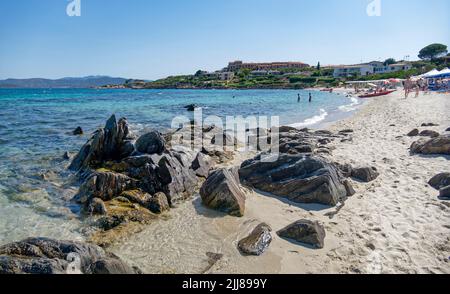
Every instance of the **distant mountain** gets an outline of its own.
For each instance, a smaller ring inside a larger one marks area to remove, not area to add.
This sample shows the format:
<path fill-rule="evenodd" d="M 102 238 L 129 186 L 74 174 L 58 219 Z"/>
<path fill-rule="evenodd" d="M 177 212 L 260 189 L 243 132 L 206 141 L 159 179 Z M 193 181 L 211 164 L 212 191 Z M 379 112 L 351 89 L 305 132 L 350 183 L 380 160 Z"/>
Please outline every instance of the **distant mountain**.
<path fill-rule="evenodd" d="M 128 79 L 122 78 L 116 78 L 105 76 L 89 76 L 85 77 L 78 78 L 74 77 L 68 77 L 54 80 L 50 79 L 35 78 L 27 79 L 12 79 L 0 80 L 0 88 L 87 88 L 98 87 L 106 85 L 121 85 L 125 83 Z"/>

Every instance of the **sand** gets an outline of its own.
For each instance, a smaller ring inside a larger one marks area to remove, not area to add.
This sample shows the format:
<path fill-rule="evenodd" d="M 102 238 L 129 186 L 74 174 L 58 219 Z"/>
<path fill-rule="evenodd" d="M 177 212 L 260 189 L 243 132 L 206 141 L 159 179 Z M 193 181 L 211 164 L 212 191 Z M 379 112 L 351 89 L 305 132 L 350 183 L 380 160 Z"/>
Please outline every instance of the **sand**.
<path fill-rule="evenodd" d="M 151 225 L 125 242 L 112 248 L 113 252 L 148 273 L 338 273 L 450 273 L 450 202 L 438 199 L 438 192 L 427 185 L 428 180 L 439 172 L 450 171 L 449 156 L 410 156 L 408 148 L 415 139 L 404 135 L 415 128 L 436 130 L 442 133 L 450 126 L 450 95 L 432 94 L 404 100 L 399 91 L 391 95 L 370 100 L 352 117 L 338 122 L 331 126 L 331 130 L 354 129 L 353 142 L 338 142 L 332 143 L 336 148 L 331 156 L 333 160 L 358 166 L 375 166 L 381 174 L 377 180 L 368 184 L 352 182 L 357 193 L 346 202 L 344 207 L 332 219 L 325 214 L 337 209 L 318 205 L 305 205 L 292 203 L 279 198 L 247 191 L 246 212 L 243 218 L 230 217 L 204 208 L 197 195 L 190 201 L 171 211 L 169 220 Z M 327 233 L 325 248 L 317 250 L 281 239 L 274 232 L 301 218 L 321 221 L 324 225 Z M 261 222 L 265 222 L 272 227 L 274 240 L 268 250 L 260 257 L 243 257 L 236 248 L 236 243 Z M 224 255 L 221 260 L 213 264 L 207 259 L 207 251 Z M 439 127 L 420 128 L 422 123 L 437 123 Z M 238 165 L 242 158 L 237 158 L 234 163 Z"/>

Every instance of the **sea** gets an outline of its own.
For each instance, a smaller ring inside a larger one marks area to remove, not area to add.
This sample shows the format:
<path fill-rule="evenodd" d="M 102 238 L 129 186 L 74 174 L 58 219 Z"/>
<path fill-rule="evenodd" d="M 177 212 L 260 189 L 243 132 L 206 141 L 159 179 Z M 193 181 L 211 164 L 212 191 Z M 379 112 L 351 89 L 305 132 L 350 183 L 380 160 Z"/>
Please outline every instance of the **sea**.
<path fill-rule="evenodd" d="M 0 245 L 30 237 L 38 236 L 83 241 L 91 228 L 81 220 L 70 200 L 79 188 L 74 175 L 67 170 L 67 161 L 63 160 L 63 154 L 67 151 L 75 154 L 95 130 L 104 126 L 106 120 L 114 113 L 118 118 L 126 117 L 130 124 L 131 131 L 139 135 L 149 130 L 164 130 L 170 128 L 175 117 L 193 115 L 185 109 L 185 105 L 194 104 L 202 107 L 203 116 L 234 117 L 264 116 L 269 117 L 278 116 L 280 124 L 298 127 L 319 128 L 324 125 L 350 115 L 363 103 L 359 99 L 342 94 L 302 90 L 140 90 L 118 89 L 0 89 Z M 86 132 L 84 136 L 73 136 L 72 131 L 79 126 Z M 312 96 L 312 102 L 308 101 L 310 92 Z"/>

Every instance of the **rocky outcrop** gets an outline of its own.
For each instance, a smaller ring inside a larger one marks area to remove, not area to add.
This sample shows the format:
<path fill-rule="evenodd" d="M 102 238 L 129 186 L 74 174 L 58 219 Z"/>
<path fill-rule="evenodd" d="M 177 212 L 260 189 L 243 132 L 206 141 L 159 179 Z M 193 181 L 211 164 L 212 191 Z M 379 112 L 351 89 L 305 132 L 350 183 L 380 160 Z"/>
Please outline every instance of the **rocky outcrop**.
<path fill-rule="evenodd" d="M 308 155 L 291 155 L 281 154 L 275 162 L 266 162 L 262 160 L 260 155 L 253 159 L 244 162 L 241 166 L 239 173 L 240 179 L 243 184 L 255 189 L 288 199 L 295 202 L 306 203 L 316 203 L 334 206 L 347 197 L 347 191 L 344 185 L 344 179 L 336 166 L 328 162 L 323 157 Z"/>
<path fill-rule="evenodd" d="M 239 241 L 238 246 L 239 250 L 244 254 L 249 255 L 254 255 L 259 256 L 263 254 L 269 246 L 272 240 L 271 231 L 273 230 L 267 224 L 263 223 L 255 228 L 249 236 Z"/>
<path fill-rule="evenodd" d="M 376 168 L 374 167 L 363 167 L 361 168 L 356 168 L 352 169 L 352 171 L 351 176 L 359 180 L 367 183 L 373 181 L 377 178 L 378 178 L 379 174 Z"/>
<path fill-rule="evenodd" d="M 134 151 L 134 147 L 129 137 L 128 122 L 123 118 L 117 122 L 114 114 L 107 122 L 104 128 L 98 130 L 86 144 L 82 147 L 80 151 L 75 157 L 69 167 L 70 170 L 77 171 L 100 167 L 105 162 L 111 160 L 118 160 L 127 157 Z"/>
<path fill-rule="evenodd" d="M 221 169 L 212 173 L 208 178 L 201 188 L 200 193 L 203 203 L 206 207 L 239 217 L 243 216 L 245 211 L 245 203 L 246 197 L 239 185 L 239 182 L 234 171 L 226 169 Z"/>
<path fill-rule="evenodd" d="M 117 173 L 111 172 L 94 172 L 81 186 L 78 194 L 74 199 L 77 203 L 84 204 L 89 203 L 91 199 L 98 198 L 104 201 L 108 201 L 113 199 L 121 194 L 122 192 L 136 188 L 138 182 L 134 180 L 125 175 Z"/>
<path fill-rule="evenodd" d="M 324 227 L 320 223 L 316 221 L 300 220 L 296 222 L 277 232 L 280 237 L 298 242 L 307 244 L 319 249 L 324 248 L 324 241 L 326 234 Z"/>
<path fill-rule="evenodd" d="M 423 139 L 415 142 L 412 144 L 410 149 L 412 154 L 418 154 L 431 155 L 435 154 L 450 155 L 450 135 L 442 135 L 438 137 L 428 140 Z"/>
<path fill-rule="evenodd" d="M 138 152 L 145 154 L 160 154 L 164 151 L 165 147 L 165 141 L 162 135 L 158 132 L 153 131 L 142 136 L 137 140 L 135 145 Z"/>
<path fill-rule="evenodd" d="M 132 274 L 141 273 L 138 269 L 130 267 L 114 255 L 107 253 L 101 248 L 94 245 L 84 243 L 68 241 L 60 241 L 44 238 L 31 238 L 23 241 L 6 245 L 0 247 L 0 274 L 66 274 L 71 273 L 94 274 Z"/>

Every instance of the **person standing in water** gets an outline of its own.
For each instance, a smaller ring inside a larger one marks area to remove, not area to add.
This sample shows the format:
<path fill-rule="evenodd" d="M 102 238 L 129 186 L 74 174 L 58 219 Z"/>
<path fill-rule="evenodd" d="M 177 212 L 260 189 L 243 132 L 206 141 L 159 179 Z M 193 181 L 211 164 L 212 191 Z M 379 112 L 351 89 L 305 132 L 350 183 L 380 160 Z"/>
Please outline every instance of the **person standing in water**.
<path fill-rule="evenodd" d="M 311 104 L 312 100 L 312 95 L 313 94 L 309 93 L 309 101 Z"/>
<path fill-rule="evenodd" d="M 298 103 L 302 102 L 301 101 L 301 97 L 299 93 L 298 95 Z"/>

